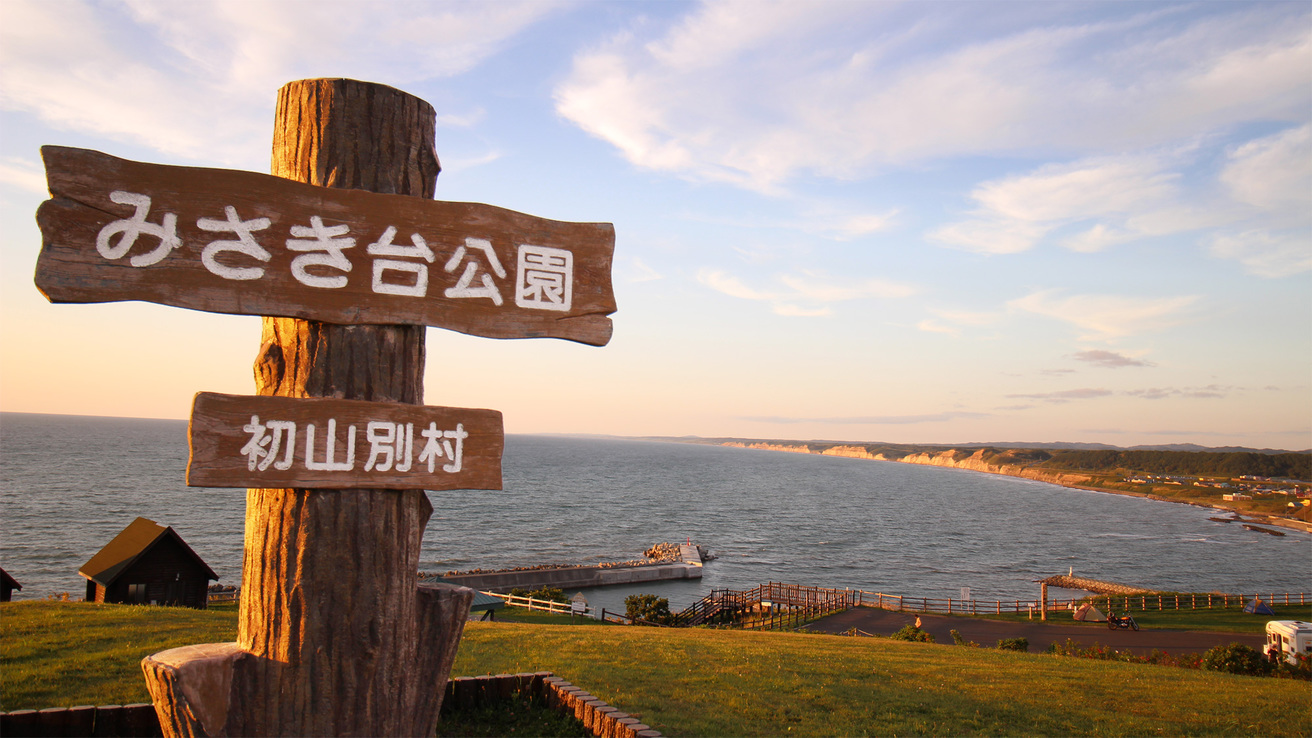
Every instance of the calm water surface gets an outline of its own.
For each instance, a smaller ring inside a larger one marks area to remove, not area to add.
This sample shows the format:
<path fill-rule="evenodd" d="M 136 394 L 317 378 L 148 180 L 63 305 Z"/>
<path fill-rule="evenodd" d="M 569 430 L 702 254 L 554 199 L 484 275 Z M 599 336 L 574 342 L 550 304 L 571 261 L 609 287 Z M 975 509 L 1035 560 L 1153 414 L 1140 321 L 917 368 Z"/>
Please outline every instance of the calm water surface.
<path fill-rule="evenodd" d="M 1213 511 L 1185 505 L 1069 489 L 1013 478 L 885 462 L 708 446 L 609 439 L 510 435 L 504 459 L 505 490 L 429 492 L 435 510 L 424 537 L 422 569 L 436 571 L 501 568 L 546 563 L 590 563 L 633 559 L 654 542 L 693 540 L 718 554 L 701 579 L 586 592 L 593 605 L 622 610 L 624 594 L 653 591 L 680 608 L 716 587 L 745 588 L 776 581 L 931 597 L 957 597 L 964 586 L 978 599 L 1032 599 L 1038 595 L 1034 580 L 1073 569 L 1078 574 L 1167 590 L 1246 592 L 1312 591 L 1312 537 L 1295 532 L 1279 538 L 1208 520 Z M 0 497 L 5 523 L 0 541 L 0 564 L 25 586 L 15 597 L 38 598 L 66 590 L 79 597 L 86 585 L 76 570 L 137 515 L 174 527 L 229 585 L 240 582 L 245 490 L 185 487 L 186 422 L 0 413 Z"/>

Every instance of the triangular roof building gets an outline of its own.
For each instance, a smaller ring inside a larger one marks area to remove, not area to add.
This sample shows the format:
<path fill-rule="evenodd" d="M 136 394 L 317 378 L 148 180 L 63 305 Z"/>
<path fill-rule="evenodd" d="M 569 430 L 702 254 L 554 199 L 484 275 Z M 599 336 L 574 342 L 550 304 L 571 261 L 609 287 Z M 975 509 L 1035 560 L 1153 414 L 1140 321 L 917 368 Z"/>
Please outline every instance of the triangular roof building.
<path fill-rule="evenodd" d="M 206 606 L 209 580 L 217 580 L 218 576 L 185 542 L 174 529 L 139 516 L 89 560 L 78 573 L 87 579 L 87 601 L 139 604 L 182 605 L 202 609 Z"/>

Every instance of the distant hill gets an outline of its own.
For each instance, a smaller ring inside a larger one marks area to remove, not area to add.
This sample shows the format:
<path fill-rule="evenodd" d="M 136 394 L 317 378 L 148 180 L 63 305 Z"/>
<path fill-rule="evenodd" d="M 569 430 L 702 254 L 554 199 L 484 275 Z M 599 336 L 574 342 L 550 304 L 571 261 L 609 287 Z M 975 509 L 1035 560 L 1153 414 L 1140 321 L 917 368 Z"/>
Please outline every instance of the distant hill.
<path fill-rule="evenodd" d="M 782 449 L 820 453 L 838 446 L 859 450 L 865 456 L 893 461 L 920 454 L 936 455 L 951 451 L 961 460 L 975 452 L 982 463 L 990 466 L 1017 465 L 1022 467 L 1102 473 L 1140 472 L 1157 474 L 1237 477 L 1245 475 L 1306 480 L 1312 480 L 1312 453 L 1249 449 L 1212 449 L 1199 446 L 1145 446 L 1128 449 L 1099 444 L 1037 443 L 960 444 L 954 445 L 904 444 L 768 439 L 664 437 L 647 439 L 693 443 L 721 445 L 726 443 L 778 447 Z"/>

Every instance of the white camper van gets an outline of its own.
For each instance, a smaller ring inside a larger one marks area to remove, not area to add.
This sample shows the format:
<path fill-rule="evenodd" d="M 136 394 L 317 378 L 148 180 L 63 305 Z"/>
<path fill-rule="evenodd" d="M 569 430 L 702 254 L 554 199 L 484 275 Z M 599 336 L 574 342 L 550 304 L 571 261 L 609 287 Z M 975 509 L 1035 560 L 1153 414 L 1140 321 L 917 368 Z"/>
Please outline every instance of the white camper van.
<path fill-rule="evenodd" d="M 1294 654 L 1302 654 L 1312 658 L 1312 623 L 1300 621 L 1268 621 L 1265 628 L 1266 640 L 1263 651 L 1266 656 L 1273 661 L 1283 659 L 1291 663 L 1295 662 Z"/>

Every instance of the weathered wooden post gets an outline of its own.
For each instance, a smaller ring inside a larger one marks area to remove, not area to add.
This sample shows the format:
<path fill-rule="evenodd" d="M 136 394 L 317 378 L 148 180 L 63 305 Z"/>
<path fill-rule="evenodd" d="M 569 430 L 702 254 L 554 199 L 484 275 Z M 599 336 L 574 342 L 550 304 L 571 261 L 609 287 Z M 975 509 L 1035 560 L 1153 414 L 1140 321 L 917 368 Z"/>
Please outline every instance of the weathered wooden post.
<path fill-rule="evenodd" d="M 238 645 L 253 657 L 234 686 L 240 709 L 230 714 L 228 734 L 367 735 L 433 735 L 442 694 L 473 592 L 443 609 L 436 590 L 420 592 L 417 583 L 421 538 L 432 509 L 423 490 L 350 490 L 248 489 Z M 358 189 L 432 199 L 440 166 L 434 147 L 435 112 L 426 102 L 388 87 L 345 79 L 290 82 L 279 91 L 272 154 L 272 174 L 321 186 Z M 426 326 L 342 325 L 290 318 L 264 317 L 263 344 L 254 367 L 258 395 L 320 397 L 422 404 Z M 440 622 L 433 616 L 442 609 L 457 617 Z"/>
<path fill-rule="evenodd" d="M 205 311 L 266 316 L 255 372 L 258 397 L 198 393 L 191 416 L 189 486 L 249 487 L 238 642 L 183 647 L 148 656 L 142 666 L 166 735 L 432 735 L 473 591 L 447 585 L 419 585 L 417 575 L 422 534 L 431 511 L 424 489 L 501 489 L 501 413 L 422 405 L 426 325 L 494 338 L 558 337 L 598 346 L 608 343 L 615 304 L 609 279 L 615 232 L 610 224 L 551 221 L 486 205 L 431 201 L 439 166 L 433 147 L 434 110 L 424 102 L 388 87 L 346 80 L 304 80 L 280 90 L 271 175 L 144 164 L 81 149 L 42 147 L 52 197 L 37 212 L 43 240 L 35 282 L 51 302 L 147 301 Z"/>

